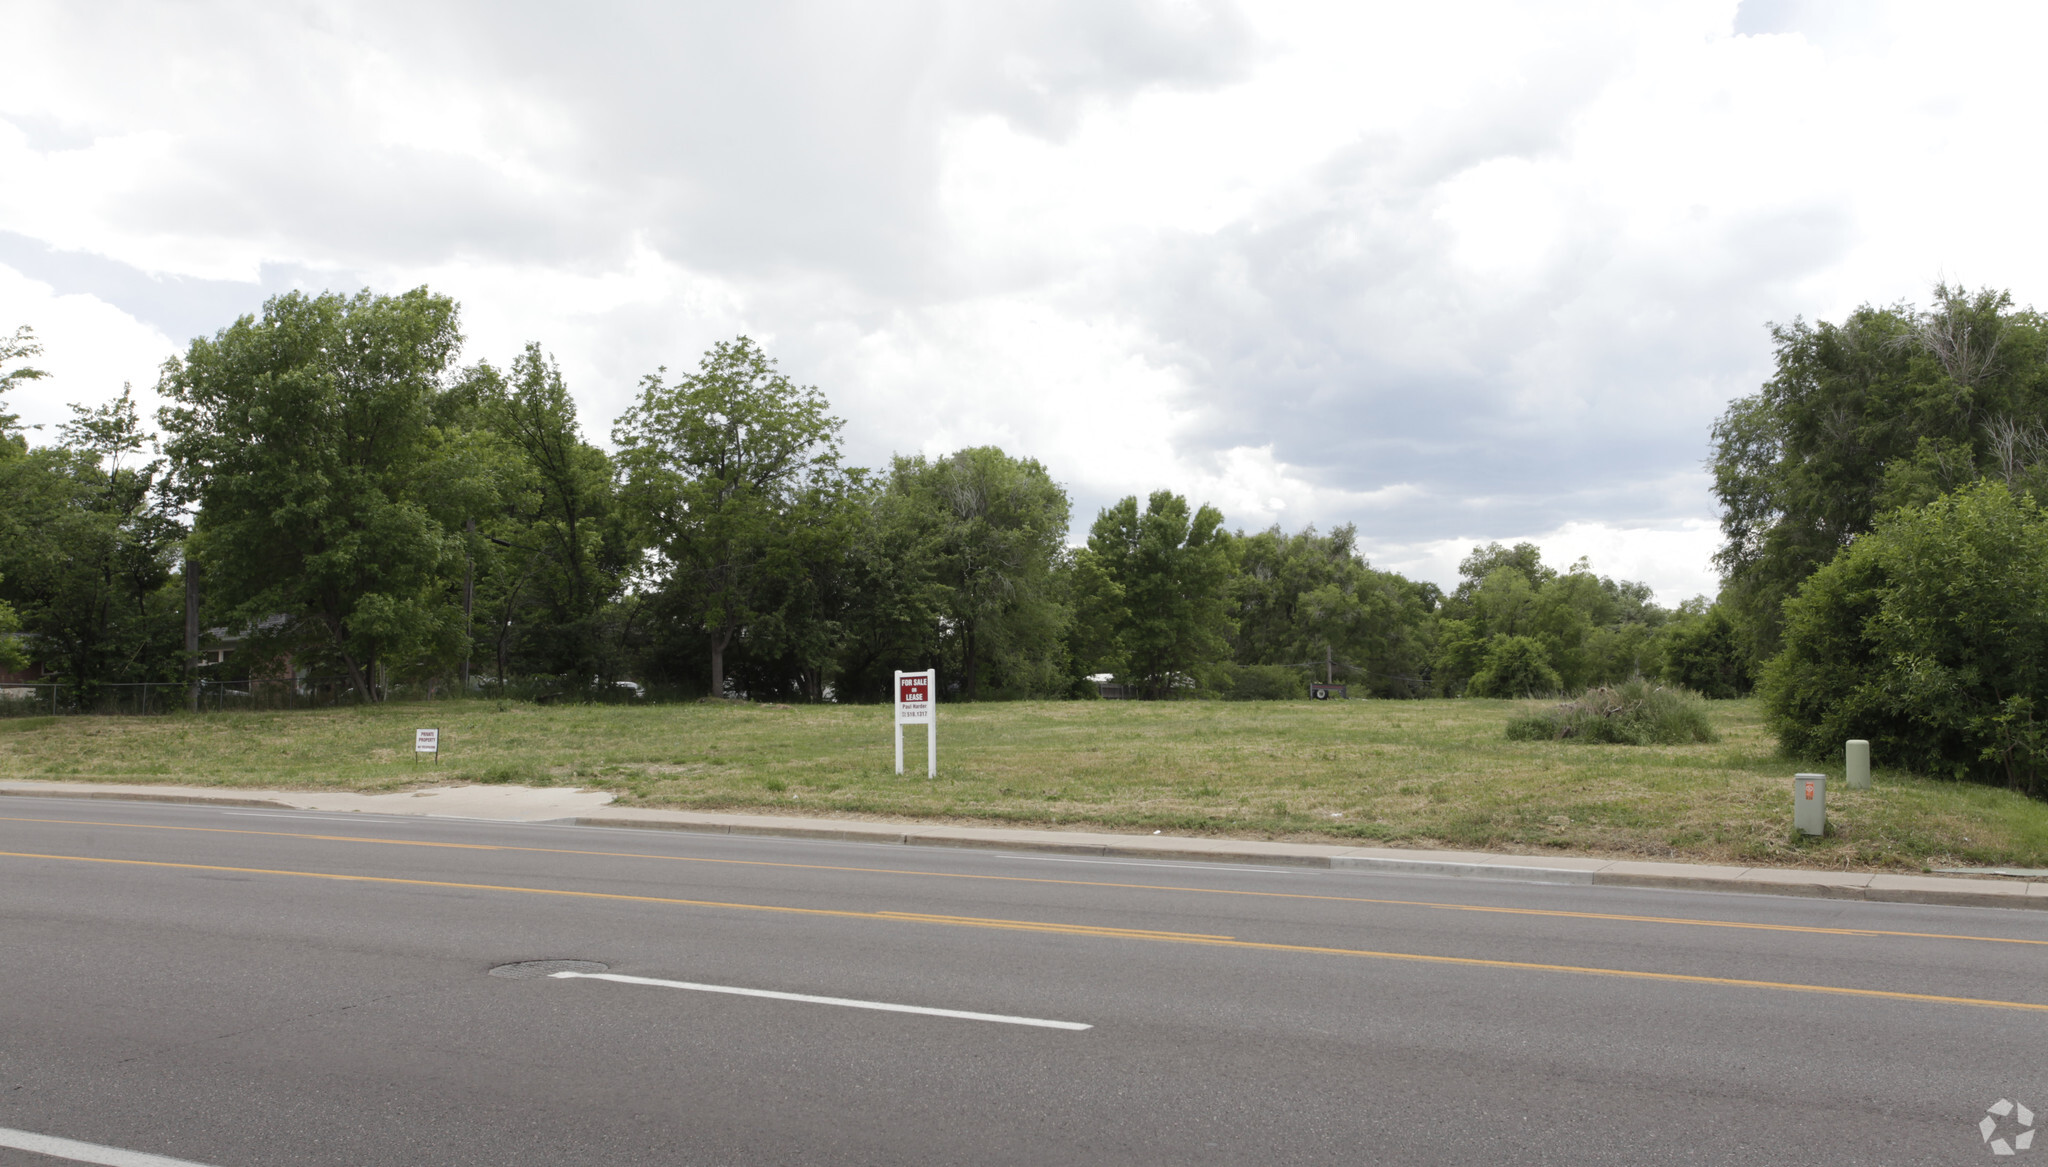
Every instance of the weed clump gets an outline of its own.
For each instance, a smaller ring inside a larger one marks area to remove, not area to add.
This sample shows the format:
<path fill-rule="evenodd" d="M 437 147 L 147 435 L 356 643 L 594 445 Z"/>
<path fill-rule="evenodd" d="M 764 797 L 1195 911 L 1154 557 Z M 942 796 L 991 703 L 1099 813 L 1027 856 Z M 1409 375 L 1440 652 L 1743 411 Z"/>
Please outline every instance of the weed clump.
<path fill-rule="evenodd" d="M 1717 742 L 1718 737 L 1709 720 L 1705 698 L 1682 687 L 1654 685 L 1639 678 L 1613 686 L 1596 686 L 1550 709 L 1511 718 L 1507 726 L 1507 738 L 1518 741 L 1565 740 L 1593 743 L 1640 745 L 1676 745 Z"/>
<path fill-rule="evenodd" d="M 547 771 L 533 764 L 522 762 L 504 762 L 485 766 L 460 773 L 455 777 L 479 784 L 551 785 Z"/>

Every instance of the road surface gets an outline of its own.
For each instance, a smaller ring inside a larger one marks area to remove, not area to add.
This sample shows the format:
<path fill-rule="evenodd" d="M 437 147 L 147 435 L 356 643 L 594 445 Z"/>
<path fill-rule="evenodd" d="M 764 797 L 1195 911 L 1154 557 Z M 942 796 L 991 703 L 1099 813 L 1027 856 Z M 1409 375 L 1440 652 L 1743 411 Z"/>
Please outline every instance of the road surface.
<path fill-rule="evenodd" d="M 2048 1094 L 2048 913 L 1625 889 L 434 819 L 7 797 L 0 806 L 0 1167 L 66 1163 L 25 1145 L 141 1165 L 148 1154 L 211 1167 L 527 1164 L 1938 1164 L 2000 1161 L 1979 1122 L 2012 1147 Z M 579 975 L 490 976 L 490 970 L 536 960 Z"/>

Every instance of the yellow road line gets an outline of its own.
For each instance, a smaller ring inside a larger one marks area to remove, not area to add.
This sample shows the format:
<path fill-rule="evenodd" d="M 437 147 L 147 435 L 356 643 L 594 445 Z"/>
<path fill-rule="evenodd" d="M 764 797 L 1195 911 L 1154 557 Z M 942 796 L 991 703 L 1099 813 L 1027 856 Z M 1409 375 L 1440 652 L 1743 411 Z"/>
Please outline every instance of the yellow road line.
<path fill-rule="evenodd" d="M 1857 937 L 1878 937 L 2048 946 L 2048 940 L 1970 935 L 1638 915 L 1265 891 L 913 870 L 523 846 L 474 844 L 240 829 L 0 816 L 0 822 L 25 822 L 138 829 L 229 834 L 399 846 L 642 859 L 676 862 L 935 878 L 977 880 L 1214 895 L 1302 900 L 1496 914 Z"/>
<path fill-rule="evenodd" d="M 882 911 L 873 914 L 879 918 L 919 922 L 1044 930 L 1070 933 L 1079 932 L 1110 934 L 1127 937 L 1184 940 L 1232 940 L 1231 936 L 1216 934 L 1202 934 L 1129 928 L 1061 924 L 1044 922 L 957 916 L 928 913 Z"/>
<path fill-rule="evenodd" d="M 317 879 L 699 907 L 717 909 L 1025 931 L 1302 954 L 1327 955 L 1506 970 L 1565 973 L 1660 982 L 1765 989 L 1914 1002 L 1950 1004 L 2048 1013 L 2048 1004 L 1686 974 L 1238 940 L 1226 937 L 1043 922 L 754 904 L 626 894 L 417 879 L 84 856 L 0 851 L 2 857 Z"/>

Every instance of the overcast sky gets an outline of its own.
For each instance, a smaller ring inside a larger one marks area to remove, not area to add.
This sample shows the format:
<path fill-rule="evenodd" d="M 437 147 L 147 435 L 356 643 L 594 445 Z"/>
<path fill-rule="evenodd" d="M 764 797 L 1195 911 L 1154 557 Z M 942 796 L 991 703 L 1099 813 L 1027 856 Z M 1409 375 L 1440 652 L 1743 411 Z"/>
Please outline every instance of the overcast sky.
<path fill-rule="evenodd" d="M 34 326 L 54 377 L 16 392 L 9 406 L 36 423 L 154 378 L 161 360 L 283 290 L 432 287 L 462 302 L 466 360 L 506 361 L 529 339 L 558 355 L 596 442 L 654 367 L 692 368 L 711 341 L 746 332 L 835 404 L 857 464 L 988 443 L 1041 459 L 1074 495 L 1077 534 L 1115 497 L 1166 487 L 1221 507 L 1232 527 L 1356 523 L 1374 564 L 1447 583 L 1473 543 L 1534 538 L 1550 558 L 1652 583 L 1667 604 L 1714 588 L 1715 509 L 1703 467 L 1712 420 L 1769 372 L 1767 321 L 1837 317 L 1859 303 L 1922 300 L 1937 279 L 2009 288 L 2022 303 L 2047 304 L 2048 240 L 2041 229 L 2044 5 L 1812 0 L 1420 4 L 1127 0 L 693 4 L 0 3 L 0 330 Z"/>

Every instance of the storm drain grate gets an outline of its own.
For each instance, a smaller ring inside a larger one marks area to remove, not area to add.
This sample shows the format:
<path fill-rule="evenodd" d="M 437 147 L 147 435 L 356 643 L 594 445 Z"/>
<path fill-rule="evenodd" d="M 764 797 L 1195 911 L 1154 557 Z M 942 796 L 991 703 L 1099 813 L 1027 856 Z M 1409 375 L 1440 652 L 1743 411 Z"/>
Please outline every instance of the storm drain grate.
<path fill-rule="evenodd" d="M 607 971 L 609 965 L 592 961 L 555 959 L 526 961 L 498 966 L 488 970 L 488 975 L 511 979 L 529 979 L 546 977 L 558 972 L 599 973 Z"/>

